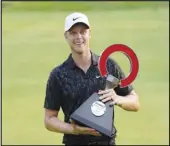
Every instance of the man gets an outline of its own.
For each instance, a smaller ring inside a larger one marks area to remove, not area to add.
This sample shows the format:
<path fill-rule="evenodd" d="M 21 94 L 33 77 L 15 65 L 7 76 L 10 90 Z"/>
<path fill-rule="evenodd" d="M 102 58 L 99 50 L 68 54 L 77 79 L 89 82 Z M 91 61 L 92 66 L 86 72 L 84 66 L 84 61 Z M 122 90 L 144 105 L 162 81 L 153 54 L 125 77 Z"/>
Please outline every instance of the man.
<path fill-rule="evenodd" d="M 98 61 L 99 57 L 91 51 L 90 46 L 90 33 L 91 35 L 90 25 L 87 16 L 81 13 L 72 13 L 66 17 L 65 22 L 65 29 L 64 36 L 68 44 L 71 49 L 71 52 L 69 56 L 63 63 L 52 70 L 49 77 L 46 90 L 46 95 L 44 104 L 45 112 L 45 127 L 50 131 L 56 132 L 64 134 L 63 141 L 64 145 L 76 145 L 80 144 L 87 145 L 115 145 L 116 129 L 113 125 L 113 138 L 109 138 L 90 128 L 77 125 L 74 121 L 70 121 L 70 115 L 91 95 L 95 92 L 98 92 L 98 94 L 102 95 L 100 100 L 104 102 L 111 101 L 117 105 L 125 110 L 130 111 L 138 111 L 139 107 L 139 102 L 138 97 L 131 85 L 124 88 L 120 88 L 120 85 L 114 89 L 104 90 L 106 78 L 99 77 L 100 73 L 98 67 Z M 120 79 L 124 78 L 124 74 L 121 70 L 117 63 L 112 59 L 108 59 L 107 64 L 107 69 L 109 73 L 116 77 Z M 61 107 L 64 114 L 64 121 L 61 121 L 58 117 L 58 113 Z"/>

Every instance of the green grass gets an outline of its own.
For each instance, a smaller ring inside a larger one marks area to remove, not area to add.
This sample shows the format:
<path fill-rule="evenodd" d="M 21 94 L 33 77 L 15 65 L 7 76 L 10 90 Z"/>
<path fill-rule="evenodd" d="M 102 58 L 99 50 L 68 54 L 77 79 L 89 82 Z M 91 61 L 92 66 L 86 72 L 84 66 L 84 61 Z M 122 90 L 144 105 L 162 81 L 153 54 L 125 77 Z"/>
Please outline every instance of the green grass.
<path fill-rule="evenodd" d="M 2 144 L 5 145 L 48 144 L 61 144 L 62 138 L 62 134 L 53 133 L 46 130 L 43 123 L 44 113 L 43 105 L 45 93 L 46 82 L 51 69 L 63 62 L 69 54 L 70 50 L 63 37 L 63 31 L 64 19 L 68 12 L 62 11 L 55 11 L 47 12 L 39 11 L 35 12 L 31 11 L 15 12 L 4 10 L 2 16 L 2 69 Z M 119 108 L 116 108 L 116 126 L 118 130 L 117 144 L 169 144 L 169 106 L 168 89 L 169 84 L 168 51 L 169 51 L 168 28 L 169 24 L 168 15 L 169 8 L 159 8 L 157 9 L 145 8 L 135 9 L 100 11 L 87 11 L 86 13 L 89 17 L 92 27 L 91 49 L 98 54 L 109 45 L 116 43 L 122 43 L 127 45 L 135 51 L 139 59 L 140 67 L 140 71 L 137 78 L 133 84 L 140 98 L 141 108 L 138 113 L 126 112 Z M 119 63 L 127 75 L 129 71 L 129 63 L 126 57 L 119 53 L 111 54 Z M 63 119 L 63 115 L 60 111 L 60 118 Z"/>
<path fill-rule="evenodd" d="M 4 9 L 2 10 L 5 11 L 18 11 L 22 12 L 29 11 L 85 11 L 98 10 L 96 11 L 105 10 L 117 10 L 134 9 L 145 8 L 147 7 L 156 9 L 160 7 L 168 7 L 168 2 L 131 2 L 124 2 L 120 1 L 114 2 L 105 1 L 101 2 L 94 2 L 96 1 L 91 2 L 87 2 L 83 1 L 79 2 L 49 2 L 45 1 L 47 2 L 24 2 L 12 2 L 14 3 L 8 2 L 3 2 L 2 5 Z"/>

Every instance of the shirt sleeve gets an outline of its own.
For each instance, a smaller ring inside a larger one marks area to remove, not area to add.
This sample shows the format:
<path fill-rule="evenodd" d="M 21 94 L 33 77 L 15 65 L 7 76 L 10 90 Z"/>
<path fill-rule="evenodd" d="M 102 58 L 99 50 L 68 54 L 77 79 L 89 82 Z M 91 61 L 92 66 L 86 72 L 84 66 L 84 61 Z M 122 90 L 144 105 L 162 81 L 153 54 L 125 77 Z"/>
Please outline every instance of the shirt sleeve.
<path fill-rule="evenodd" d="M 124 73 L 118 64 L 115 60 L 111 59 L 113 71 L 113 76 L 117 77 L 119 80 L 124 79 L 125 78 L 125 74 Z M 129 85 L 125 87 L 120 87 L 120 85 L 119 85 L 114 89 L 117 95 L 124 96 L 128 95 L 133 89 L 133 86 L 131 85 Z"/>
<path fill-rule="evenodd" d="M 53 73 L 55 72 L 51 72 L 47 82 L 46 88 L 46 92 L 44 104 L 44 108 L 48 109 L 55 110 L 59 111 L 60 110 L 61 102 L 61 89 L 58 81 L 55 74 Z"/>

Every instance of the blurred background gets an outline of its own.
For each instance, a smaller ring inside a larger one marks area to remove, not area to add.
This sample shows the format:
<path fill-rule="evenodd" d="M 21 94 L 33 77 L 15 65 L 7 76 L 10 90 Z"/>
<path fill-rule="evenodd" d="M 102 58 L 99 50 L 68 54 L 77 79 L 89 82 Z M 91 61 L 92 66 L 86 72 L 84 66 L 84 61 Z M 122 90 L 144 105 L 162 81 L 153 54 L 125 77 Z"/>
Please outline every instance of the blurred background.
<path fill-rule="evenodd" d="M 161 145 L 169 144 L 169 66 L 168 62 L 169 56 L 169 2 L 2 2 L 2 95 L 2 145 L 32 145 L 37 144 L 41 145 L 46 144 L 61 144 L 62 138 L 62 134 L 47 131 L 44 126 L 44 111 L 43 107 L 44 101 L 46 84 L 50 71 L 56 66 L 62 63 L 69 56 L 70 49 L 64 39 L 63 33 L 64 31 L 64 21 L 66 16 L 71 13 L 77 11 L 85 13 L 89 18 L 92 30 L 91 47 L 96 54 L 100 54 L 105 48 L 112 44 L 121 43 L 126 45 L 133 49 L 138 57 L 140 66 L 138 75 L 133 85 L 140 98 L 141 108 L 137 113 L 125 111 L 117 107 L 115 113 L 116 114 L 115 123 L 118 131 L 117 144 L 138 145 L 150 144 Z M 130 70 L 129 61 L 126 56 L 120 53 L 115 53 L 110 56 L 118 62 L 127 76 Z M 60 110 L 60 118 L 63 119 L 63 114 Z"/>

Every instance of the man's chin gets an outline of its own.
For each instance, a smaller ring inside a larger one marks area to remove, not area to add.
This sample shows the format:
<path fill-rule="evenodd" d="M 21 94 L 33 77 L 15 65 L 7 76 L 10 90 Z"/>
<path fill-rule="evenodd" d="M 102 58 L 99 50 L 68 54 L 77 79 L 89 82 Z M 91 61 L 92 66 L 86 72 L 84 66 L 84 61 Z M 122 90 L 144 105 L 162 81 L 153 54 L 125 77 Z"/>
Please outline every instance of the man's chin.
<path fill-rule="evenodd" d="M 73 51 L 78 54 L 83 54 L 84 52 L 84 48 L 75 48 Z"/>
<path fill-rule="evenodd" d="M 83 51 L 77 51 L 76 53 L 80 55 L 84 53 Z"/>

